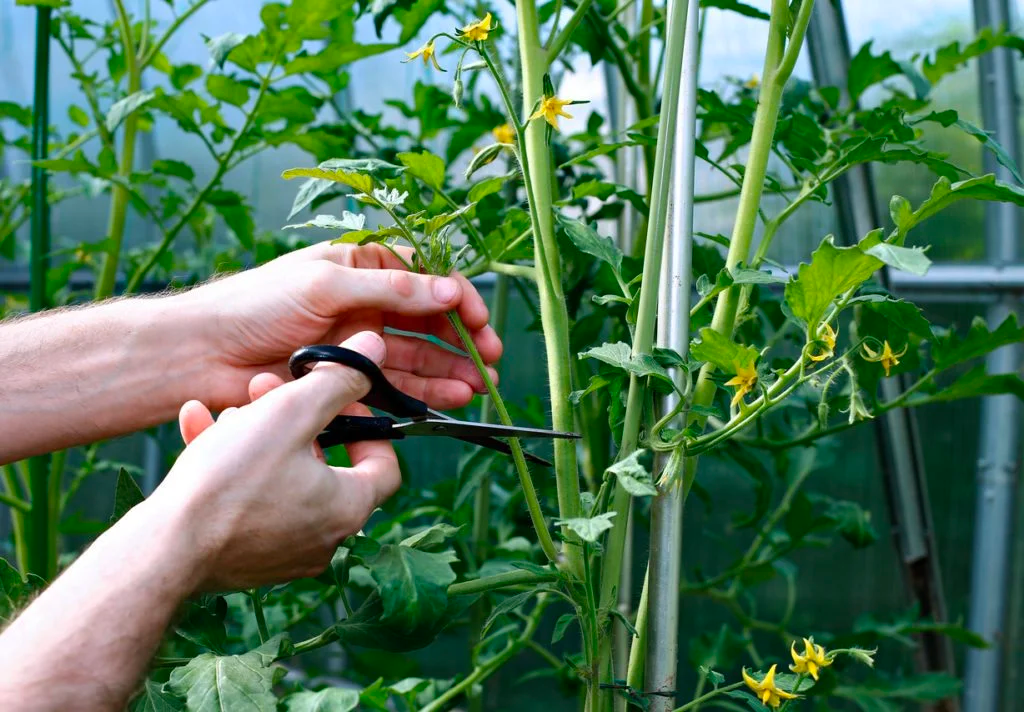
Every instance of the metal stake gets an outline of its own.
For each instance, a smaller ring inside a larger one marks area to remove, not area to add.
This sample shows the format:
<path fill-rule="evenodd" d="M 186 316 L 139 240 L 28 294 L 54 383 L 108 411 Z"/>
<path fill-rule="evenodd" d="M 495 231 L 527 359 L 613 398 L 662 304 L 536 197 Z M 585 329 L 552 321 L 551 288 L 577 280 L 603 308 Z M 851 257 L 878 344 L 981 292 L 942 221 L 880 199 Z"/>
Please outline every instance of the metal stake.
<path fill-rule="evenodd" d="M 689 317 L 691 290 L 691 270 L 698 55 L 699 0 L 687 0 L 687 7 L 675 148 L 669 226 L 670 233 L 665 241 L 659 299 L 659 316 L 656 342 L 659 346 L 675 350 L 685 358 L 689 342 Z M 645 689 L 649 691 L 670 691 L 676 689 L 683 502 L 681 486 L 671 486 L 655 495 L 652 505 L 648 591 L 650 597 L 645 676 Z M 650 712 L 667 712 L 676 708 L 674 696 L 651 696 Z M 664 398 L 662 407 L 666 413 L 679 402 L 674 394 Z"/>
<path fill-rule="evenodd" d="M 896 546 L 903 564 L 904 581 L 922 616 L 945 621 L 946 614 L 936 549 L 932 535 L 933 530 L 924 468 L 915 415 L 907 409 L 897 409 L 874 421 L 877 449 L 888 500 Z M 851 100 L 846 93 L 848 67 L 851 56 L 840 1 L 816 3 L 808 31 L 811 65 L 818 86 L 839 86 L 844 104 Z M 835 197 L 842 241 L 851 245 L 883 222 L 877 210 L 872 176 L 869 165 L 859 165 L 850 170 L 835 183 Z M 954 673 L 955 664 L 949 639 L 927 632 L 919 637 L 918 666 L 921 670 Z M 899 377 L 882 380 L 883 399 L 892 400 L 908 385 Z M 954 710 L 957 706 L 953 700 L 936 704 L 935 709 Z M 884 269 L 880 273 L 881 281 L 887 288 L 891 287 L 888 271 Z"/>
<path fill-rule="evenodd" d="M 990 642 L 991 648 L 968 650 L 965 674 L 964 707 L 967 712 L 995 712 L 999 707 L 1001 669 L 1006 641 L 1003 635 L 1009 574 L 1009 551 L 1013 533 L 1014 502 L 1020 453 L 1021 408 L 1013 394 L 984 397 L 981 412 L 977 494 L 969 618 L 969 627 Z M 979 64 L 979 74 L 983 124 L 1015 160 L 1020 160 L 1019 137 L 1017 125 L 1019 106 L 1015 86 L 1015 59 L 1009 50 L 1000 48 L 981 56 Z M 1018 242 L 1022 227 L 1020 208 L 1011 204 L 985 203 L 985 224 L 988 260 L 996 267 L 1016 263 L 1019 257 Z M 1011 25 L 1008 0 L 973 0 L 976 29 L 987 27 L 998 28 Z M 1022 350 L 1019 344 L 1012 344 L 991 353 L 986 360 L 987 371 L 992 374 L 1017 372 L 1021 363 Z M 1011 295 L 1005 294 L 988 308 L 987 319 L 992 328 L 1019 309 L 1018 300 Z M 1013 182 L 1012 176 L 987 151 L 984 157 L 986 170 L 996 173 L 1000 180 Z"/>

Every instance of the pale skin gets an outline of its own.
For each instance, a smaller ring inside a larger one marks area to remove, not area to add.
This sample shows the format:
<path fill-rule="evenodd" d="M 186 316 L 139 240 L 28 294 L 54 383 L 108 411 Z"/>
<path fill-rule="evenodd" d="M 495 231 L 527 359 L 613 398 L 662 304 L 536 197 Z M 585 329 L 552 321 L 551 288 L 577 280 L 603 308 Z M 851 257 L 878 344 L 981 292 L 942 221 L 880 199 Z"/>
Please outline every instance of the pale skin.
<path fill-rule="evenodd" d="M 497 361 L 502 348 L 479 293 L 463 277 L 440 278 L 409 273 L 384 248 L 316 245 L 263 266 L 174 296 L 117 302 L 0 325 L 0 359 L 6 378 L 0 389 L 0 462 L 127 433 L 177 417 L 187 448 L 157 490 L 100 537 L 0 635 L 0 710 L 121 710 L 137 686 L 179 604 L 195 592 L 245 589 L 318 574 L 326 568 L 339 542 L 362 527 L 371 512 L 400 486 L 400 473 L 393 448 L 383 441 L 348 445 L 351 468 L 328 467 L 313 442 L 317 434 L 339 411 L 358 412 L 369 383 L 360 373 L 334 364 L 320 364 L 305 378 L 287 382 L 286 358 L 298 345 L 340 342 L 379 363 L 395 386 L 441 410 L 465 405 L 484 385 L 469 360 L 421 340 L 382 332 L 386 326 L 458 342 L 444 312 L 458 310 L 485 362 Z"/>

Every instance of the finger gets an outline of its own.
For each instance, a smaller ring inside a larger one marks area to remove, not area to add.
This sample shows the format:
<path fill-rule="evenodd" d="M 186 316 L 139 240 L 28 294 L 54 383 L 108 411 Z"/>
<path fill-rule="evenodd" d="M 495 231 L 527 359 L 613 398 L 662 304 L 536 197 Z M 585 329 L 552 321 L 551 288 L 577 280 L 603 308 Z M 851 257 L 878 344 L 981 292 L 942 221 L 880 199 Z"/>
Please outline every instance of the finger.
<path fill-rule="evenodd" d="M 385 334 L 384 338 L 387 345 L 387 357 L 384 366 L 393 370 L 404 371 L 423 377 L 445 378 L 464 381 L 478 392 L 485 392 L 483 379 L 476 367 L 469 358 L 456 354 L 426 340 L 414 337 L 391 334 Z M 497 374 L 494 369 L 488 368 L 491 378 L 497 381 Z"/>
<path fill-rule="evenodd" d="M 336 315 L 355 309 L 370 308 L 385 312 L 413 315 L 440 314 L 458 307 L 463 297 L 463 285 L 460 279 L 413 273 L 400 269 L 360 269 L 333 266 L 331 270 L 317 271 L 317 278 L 323 281 L 310 287 L 313 294 L 324 294 L 329 301 L 329 307 Z"/>
<path fill-rule="evenodd" d="M 423 378 L 404 371 L 385 369 L 384 374 L 397 389 L 419 400 L 426 402 L 428 406 L 437 410 L 447 410 L 464 406 L 472 400 L 475 391 L 466 381 L 441 378 Z"/>
<path fill-rule="evenodd" d="M 347 468 L 334 468 L 342 483 L 342 496 L 350 501 L 354 500 L 360 503 L 363 511 L 357 513 L 358 518 L 363 519 L 368 518 L 372 511 L 393 494 L 401 484 L 401 473 L 396 453 L 389 441 L 369 441 L 347 445 L 352 465 Z"/>
<path fill-rule="evenodd" d="M 214 419 L 208 408 L 199 401 L 191 400 L 183 405 L 179 413 L 179 426 L 182 437 L 186 445 L 191 444 L 197 437 L 214 423 Z"/>
<path fill-rule="evenodd" d="M 279 386 L 284 385 L 285 381 L 282 377 L 273 373 L 266 372 L 255 375 L 250 381 L 248 388 L 249 396 L 251 401 L 255 401 L 262 397 Z"/>
<path fill-rule="evenodd" d="M 276 393 L 285 392 L 286 396 L 295 400 L 297 424 L 303 435 L 311 440 L 346 406 L 357 401 L 369 392 L 371 381 L 359 371 L 334 363 L 320 362 L 308 374 L 298 380 L 275 389 Z M 380 364 L 386 359 L 386 346 L 381 336 L 373 332 L 363 331 L 343 341 L 342 346 L 362 354 L 375 363 Z"/>
<path fill-rule="evenodd" d="M 458 313 L 466 327 L 471 331 L 479 330 L 486 326 L 489 320 L 489 310 L 482 296 L 474 285 L 464 276 L 457 272 L 450 275 L 460 283 L 462 290 L 462 298 L 458 307 Z"/>
<path fill-rule="evenodd" d="M 218 416 L 217 421 L 225 421 L 231 418 L 238 412 L 239 408 L 237 407 L 229 407 L 222 411 Z"/>

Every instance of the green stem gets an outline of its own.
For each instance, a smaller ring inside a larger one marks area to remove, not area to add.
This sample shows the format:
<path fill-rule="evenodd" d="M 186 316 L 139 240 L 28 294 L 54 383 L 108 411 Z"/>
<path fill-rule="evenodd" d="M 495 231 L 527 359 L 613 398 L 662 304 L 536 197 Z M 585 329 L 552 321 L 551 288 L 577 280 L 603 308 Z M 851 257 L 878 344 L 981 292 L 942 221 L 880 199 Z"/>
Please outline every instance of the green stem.
<path fill-rule="evenodd" d="M 745 682 L 738 682 L 723 687 L 717 688 L 703 695 L 680 707 L 676 708 L 673 712 L 683 712 L 692 709 L 717 696 L 743 687 Z"/>
<path fill-rule="evenodd" d="M 258 589 L 250 589 L 247 593 L 252 604 L 257 625 L 258 634 L 261 643 L 266 643 L 270 638 L 262 602 Z"/>
<path fill-rule="evenodd" d="M 561 280 L 561 264 L 554 223 L 551 153 L 546 140 L 544 122 L 535 121 L 519 132 L 520 157 L 531 208 L 534 233 L 535 264 L 549 379 L 550 403 L 553 429 L 567 432 L 573 430 L 575 418 L 570 400 L 572 371 L 567 308 Z M 533 0 L 516 3 L 518 22 L 518 40 L 522 70 L 524 115 L 543 95 L 543 79 L 548 67 L 546 50 L 540 45 L 537 11 Z M 554 457 L 559 513 L 562 520 L 578 517 L 580 513 L 580 489 L 575 442 L 568 440 L 555 440 Z M 570 544 L 564 548 L 568 569 L 578 577 L 583 575 L 582 559 L 576 536 L 564 527 L 563 535 Z"/>
<path fill-rule="evenodd" d="M 170 228 L 165 233 L 161 242 L 149 257 L 129 278 L 125 290 L 125 294 L 133 293 L 139 288 L 143 281 L 178 235 L 186 226 L 209 194 L 218 184 L 228 169 L 230 161 L 238 149 L 243 138 L 251 127 L 262 101 L 271 82 L 271 75 L 277 63 L 276 58 L 262 78 L 253 106 L 241 128 L 236 134 L 227 151 L 218 158 L 218 164 L 211 179 L 193 199 Z"/>
<path fill-rule="evenodd" d="M 4 504 L 22 513 L 26 513 L 31 511 L 31 504 L 21 499 L 5 493 L 0 493 L 0 503 Z"/>
<path fill-rule="evenodd" d="M 671 30 L 668 34 L 666 50 L 668 70 L 665 75 L 650 200 L 642 278 L 632 352 L 634 356 L 650 353 L 653 347 L 664 240 L 666 229 L 681 70 L 686 4 L 679 2 L 671 4 Z M 611 510 L 616 514 L 607 541 L 602 573 L 599 603 L 601 610 L 609 610 L 616 602 L 628 524 L 630 494 L 616 481 L 613 489 Z M 626 458 L 636 450 L 644 407 L 648 399 L 647 381 L 632 374 L 630 379 L 619 459 Z M 602 657 L 610 660 L 611 644 L 607 638 L 602 650 Z"/>
<path fill-rule="evenodd" d="M 555 36 L 554 40 L 550 42 L 547 50 L 545 70 L 556 60 L 570 40 L 573 33 L 583 19 L 593 0 L 580 0 L 575 10 L 569 20 L 561 31 Z M 522 32 L 522 26 L 519 31 Z"/>
<path fill-rule="evenodd" d="M 526 462 L 520 442 L 516 437 L 508 440 L 529 513 L 541 547 L 550 561 L 558 563 L 558 552 L 547 526 L 535 487 Z M 481 376 L 499 419 L 503 425 L 512 426 L 512 421 L 487 369 L 469 333 L 457 313 L 451 312 L 448 318 Z"/>
<path fill-rule="evenodd" d="M 484 663 L 476 667 L 462 680 L 454 685 L 429 704 L 421 708 L 420 712 L 439 712 L 447 708 L 449 703 L 494 673 L 519 652 L 532 638 L 535 633 L 547 604 L 546 597 L 542 596 L 527 618 L 527 623 L 520 635 L 514 639 L 510 640 L 502 650 Z"/>
<path fill-rule="evenodd" d="M 130 193 L 126 187 L 115 182 L 112 188 L 106 237 L 110 242 L 105 254 L 100 274 L 95 288 L 94 299 L 98 301 L 113 296 L 124 237 Z M 132 28 L 122 0 L 115 0 L 116 15 L 125 59 L 128 82 L 127 92 L 129 96 L 141 90 L 141 71 L 132 35 Z M 122 142 L 117 177 L 127 183 L 133 170 L 138 120 L 138 111 L 129 114 L 124 120 Z"/>
<path fill-rule="evenodd" d="M 50 545 L 55 538 L 57 524 L 51 516 L 52 508 L 49 498 L 49 456 L 38 456 L 28 460 L 30 512 L 24 513 L 19 510 L 12 510 L 15 534 L 21 533 L 23 540 L 15 543 L 23 573 L 32 573 L 48 580 L 56 573 L 56 550 Z M 32 195 L 29 305 L 32 312 L 48 308 L 47 277 L 50 265 L 50 210 L 48 202 L 48 173 L 46 169 L 33 166 L 31 184 Z M 40 6 L 37 10 L 35 72 L 35 89 L 32 134 L 32 161 L 44 160 L 48 154 L 49 130 L 49 93 L 51 8 Z"/>
<path fill-rule="evenodd" d="M 140 63 L 143 68 L 147 67 L 155 58 L 169 40 L 176 32 L 182 24 L 189 20 L 195 13 L 209 2 L 209 0 L 196 0 L 182 14 L 178 16 L 161 36 L 144 55 Z"/>

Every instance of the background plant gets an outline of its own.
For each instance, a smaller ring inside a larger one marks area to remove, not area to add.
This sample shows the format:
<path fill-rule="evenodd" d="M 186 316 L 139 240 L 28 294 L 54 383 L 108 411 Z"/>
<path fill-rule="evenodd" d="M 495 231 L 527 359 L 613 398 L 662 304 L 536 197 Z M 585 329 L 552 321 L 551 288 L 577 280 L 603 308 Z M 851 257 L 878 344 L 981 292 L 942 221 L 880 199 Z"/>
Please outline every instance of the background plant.
<path fill-rule="evenodd" d="M 353 242 L 404 242 L 417 248 L 417 268 L 495 273 L 529 305 L 546 342 L 551 405 L 509 412 L 494 388 L 479 412 L 585 433 L 581 450 L 556 445 L 554 478 L 489 453 L 469 452 L 456 476 L 434 491 L 403 491 L 362 536 L 347 542 L 324 577 L 266 591 L 191 602 L 162 652 L 139 706 L 199 698 L 216 668 L 263 670 L 255 705 L 298 707 L 315 699 L 345 709 L 393 704 L 439 709 L 464 695 L 481 705 L 480 686 L 518 655 L 532 655 L 570 690 L 585 690 L 589 709 L 610 708 L 614 696 L 645 705 L 640 656 L 626 681 L 611 676 L 612 626 L 635 627 L 614 608 L 630 497 L 641 520 L 659 479 L 702 494 L 695 457 L 707 454 L 749 480 L 754 505 L 739 510 L 714 572 L 690 572 L 682 592 L 721 604 L 730 622 L 691 642 L 691 660 L 701 672 L 694 700 L 718 693 L 760 707 L 739 685 L 741 665 L 767 670 L 804 631 L 793 629 L 800 608 L 794 552 L 840 538 L 859 548 L 876 539 L 870 517 L 858 504 L 814 494 L 806 482 L 828 462 L 828 448 L 806 446 L 892 408 L 1000 392 L 1022 392 L 1019 379 L 964 367 L 988 351 L 1023 336 L 1016 324 L 976 325 L 958 334 L 933 327 L 915 306 L 866 283 L 881 265 L 921 272 L 929 263 L 922 250 L 904 245 L 910 230 L 948 205 L 967 199 L 1021 201 L 1021 188 L 973 176 L 921 142 L 922 126 L 962 130 L 999 154 L 1000 147 L 954 112 L 931 107 L 932 87 L 968 60 L 998 45 L 1021 46 L 1015 36 L 996 32 L 903 63 L 865 47 L 850 66 L 849 100 L 890 79 L 871 108 L 857 110 L 836 91 L 790 78 L 811 3 L 774 3 L 771 15 L 741 4 L 724 4 L 772 23 L 763 78 L 700 92 L 698 156 L 737 186 L 740 202 L 732 236 L 704 235 L 695 247 L 693 283 L 699 298 L 689 316 L 696 338 L 688 359 L 651 347 L 672 130 L 658 121 L 659 93 L 678 69 L 662 9 L 643 2 L 644 25 L 633 34 L 618 20 L 622 10 L 602 3 L 517 5 L 516 25 L 458 32 L 485 17 L 478 8 L 449 7 L 451 29 L 432 45 L 449 76 L 392 103 L 407 122 L 400 128 L 359 110 L 345 111 L 334 100 L 349 62 L 408 44 L 439 5 L 365 7 L 379 27 L 398 25 L 398 43 L 352 44 L 355 8 L 311 1 L 264 7 L 260 33 L 210 38 L 211 66 L 172 65 L 160 50 L 205 2 L 187 7 L 167 29 L 119 9 L 117 22 L 101 26 L 63 10 L 57 17 L 53 40 L 72 59 L 88 105 L 75 112 L 83 132 L 54 140 L 44 168 L 77 176 L 81 190 L 110 197 L 109 234 L 61 254 L 47 288 L 54 303 L 81 298 L 68 282 L 79 268 L 96 272 L 94 298 L 138 290 L 148 281 L 196 280 L 212 271 L 267 259 L 299 243 L 257 233 L 244 195 L 223 188 L 224 174 L 263 150 L 290 143 L 311 153 L 310 162 L 285 176 L 305 178 L 288 220 L 347 194 L 345 213 L 306 219 Z M 826 240 L 789 280 L 769 258 L 772 241 L 786 234 L 801 206 L 828 200 L 828 185 L 852 166 L 868 162 L 916 164 L 938 176 L 929 199 L 892 201 L 892 221 L 850 248 Z M 372 661 L 349 672 L 366 683 L 361 692 L 322 687 L 313 650 L 334 646 L 402 651 L 428 645 L 442 629 L 469 621 L 470 671 L 451 680 L 378 679 Z M 641 121 L 613 136 L 594 111 L 585 132 L 565 136 L 533 115 L 555 96 L 559 76 L 583 51 L 622 74 Z M 865 706 L 879 699 L 938 699 L 956 691 L 950 678 L 863 679 L 840 662 L 803 694 Z M 155 121 L 169 119 L 206 146 L 217 166 L 205 181 L 187 164 L 167 159 L 140 173 L 132 158 L 137 134 Z M 910 614 L 816 637 L 831 649 L 866 647 L 933 628 L 978 645 L 979 641 L 957 627 Z M 56 570 L 56 530 L 42 551 L 25 538 L 25 475 L 16 467 L 5 472 L 21 569 L 49 578 Z M 679 433 L 658 425 L 651 395 L 673 388 L 669 366 L 691 374 L 683 393 L 690 424 Z M 610 181 L 608 161 L 639 148 L 649 193 Z M 631 255 L 602 235 L 608 220 L 629 209 L 642 217 Z M 54 458 L 54 498 L 65 479 L 72 490 L 104 464 L 90 448 L 67 478 Z M 128 211 L 140 211 L 158 227 L 154 244 L 125 245 Z M 917 379 L 896 401 L 877 401 L 878 380 L 891 372 L 916 373 Z M 3 215 L 12 236 L 28 205 L 24 186 L 9 186 Z M 574 652 L 559 656 L 537 634 L 555 619 L 552 639 L 575 640 Z M 781 581 L 785 590 L 783 610 L 763 611 L 764 590 Z M 118 478 L 119 512 L 138 497 L 127 470 Z M 668 472 L 651 472 L 650 451 L 667 452 Z M 228 246 L 213 238 L 220 220 L 234 239 Z M 28 126 L 25 110 L 9 106 L 6 114 Z M 898 363 L 873 360 L 888 344 Z M 749 393 L 733 404 L 732 377 Z M 794 690 L 796 677 L 777 676 L 783 690 Z M 278 661 L 294 673 L 278 682 Z"/>

